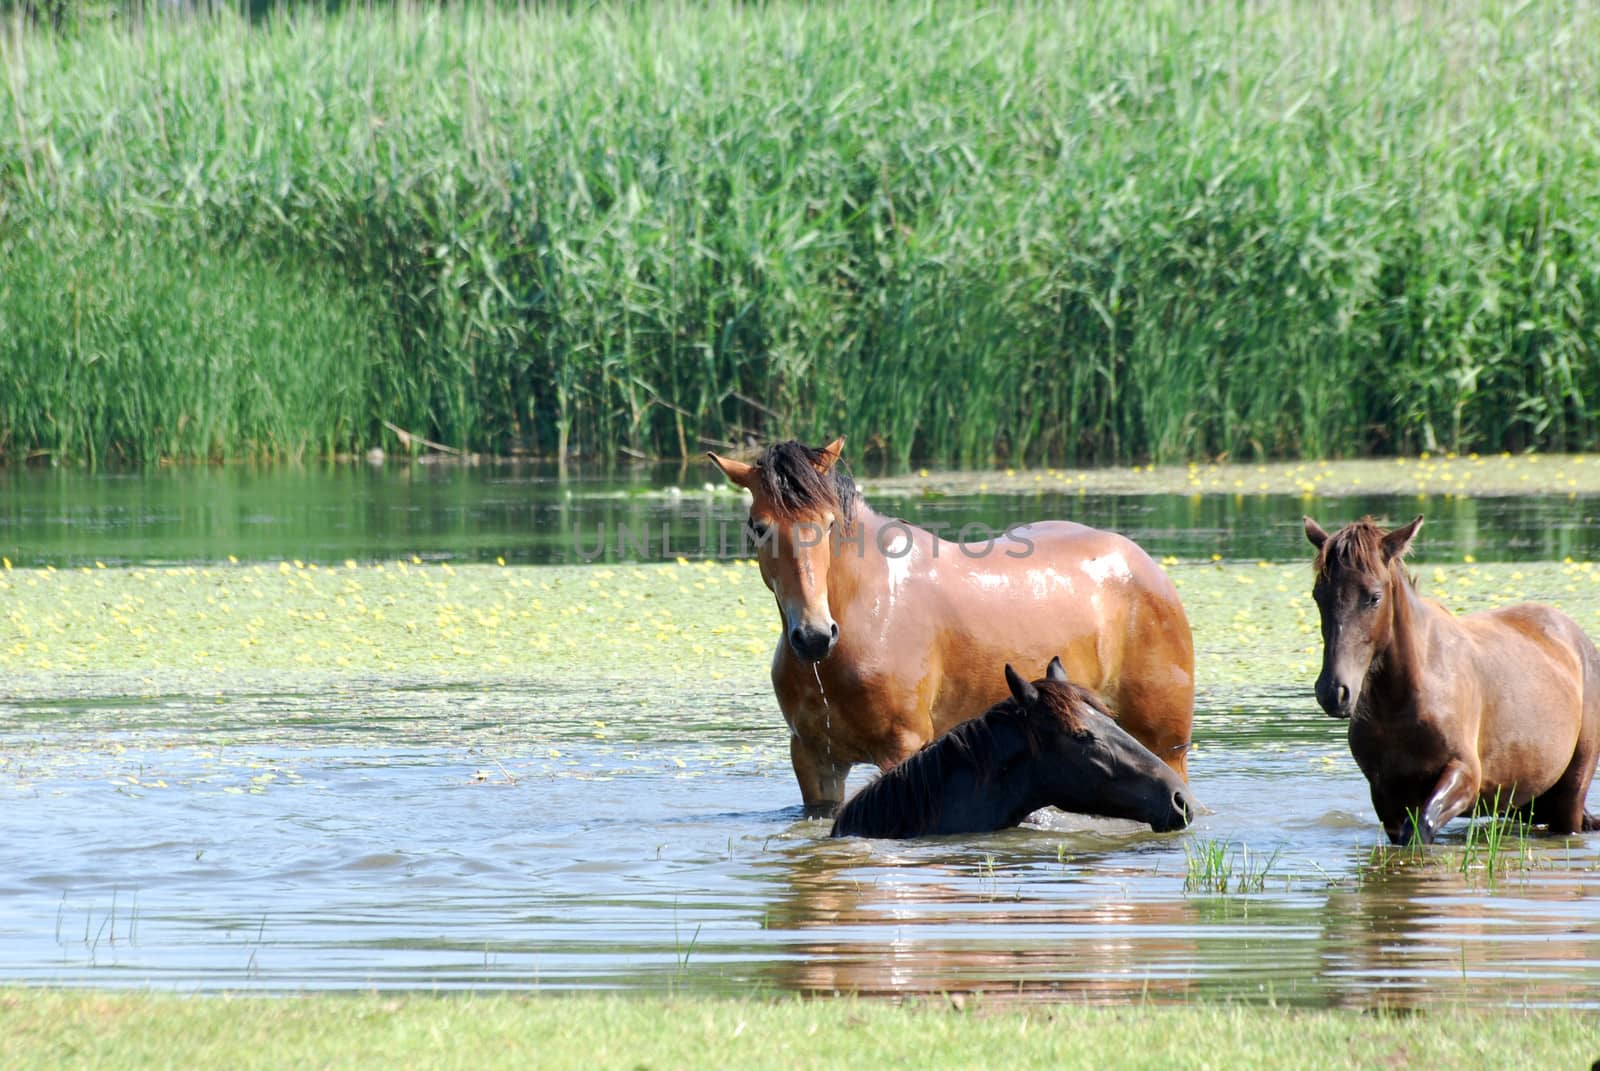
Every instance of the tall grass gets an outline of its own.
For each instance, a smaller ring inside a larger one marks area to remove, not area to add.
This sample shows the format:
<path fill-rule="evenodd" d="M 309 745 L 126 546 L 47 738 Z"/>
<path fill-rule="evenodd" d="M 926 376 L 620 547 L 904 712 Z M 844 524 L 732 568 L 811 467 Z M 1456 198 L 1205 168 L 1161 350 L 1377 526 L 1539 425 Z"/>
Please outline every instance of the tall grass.
<path fill-rule="evenodd" d="M 672 454 L 748 437 L 852 435 L 852 452 L 938 461 L 1149 459 L 1581 446 L 1593 442 L 1600 377 L 1600 15 L 1585 3 L 1418 5 L 1024 3 L 999 8 L 838 0 L 825 4 L 409 9 L 284 17 L 256 27 L 227 14 L 53 35 L 13 26 L 0 58 L 0 439 L 9 454 L 139 458 L 357 448 L 382 441 L 382 420 L 468 450 Z M 86 319 L 61 288 L 85 270 L 122 287 Z M 201 372 L 226 333 L 236 376 Z M 106 408 L 94 392 L 140 400 Z"/>
<path fill-rule="evenodd" d="M 45 240 L 25 240 L 6 250 L 0 286 L 0 367 L 8 387 L 0 401 L 0 451 L 28 455 L 40 450 L 94 463 L 159 458 L 254 456 L 301 458 L 331 454 L 364 434 L 370 415 L 371 365 L 384 337 L 381 323 L 350 294 L 330 282 L 330 274 L 230 254 L 199 238 L 180 243 L 139 229 L 81 234 L 59 226 L 45 230 Z"/>

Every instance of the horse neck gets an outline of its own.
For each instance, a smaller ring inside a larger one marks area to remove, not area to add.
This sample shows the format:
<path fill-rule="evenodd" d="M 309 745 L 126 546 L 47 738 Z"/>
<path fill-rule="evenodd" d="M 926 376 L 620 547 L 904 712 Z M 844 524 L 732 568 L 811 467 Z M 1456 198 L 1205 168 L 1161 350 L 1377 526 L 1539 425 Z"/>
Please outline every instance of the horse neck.
<path fill-rule="evenodd" d="M 857 500 L 849 527 L 834 540 L 828 580 L 829 600 L 836 617 L 860 588 L 892 580 L 897 571 L 903 573 L 915 555 L 920 553 L 931 533 L 910 523 L 878 514 L 862 500 Z M 901 554 L 908 531 L 916 548 L 911 554 Z"/>
<path fill-rule="evenodd" d="M 875 835 L 921 835 L 939 830 L 956 831 L 966 828 L 997 828 L 1020 819 L 1040 805 L 1031 766 L 1018 761 L 1029 746 L 1024 734 L 1005 732 L 1003 738 L 974 721 L 939 739 L 925 751 L 904 762 L 864 789 L 845 809 L 852 813 L 847 828 Z M 974 732 L 982 732 L 985 740 L 972 747 Z M 976 751 L 984 751 L 981 761 Z"/>
<path fill-rule="evenodd" d="M 1391 575 L 1387 600 L 1391 617 L 1389 641 L 1383 650 L 1374 652 L 1378 664 L 1374 683 L 1388 688 L 1401 690 L 1406 694 L 1413 694 L 1420 680 L 1430 622 L 1428 609 L 1405 572 L 1402 563 L 1396 561 L 1390 565 Z"/>
<path fill-rule="evenodd" d="M 973 798 L 969 800 L 946 800 L 946 804 L 968 808 L 975 812 L 982 807 L 998 816 L 995 821 L 1018 820 L 1041 805 L 1033 764 L 1021 761 L 1031 750 L 1026 728 L 1018 725 L 998 733 L 991 731 L 987 734 L 990 746 L 985 763 L 981 765 L 967 754 L 960 757 L 972 774 L 968 784 Z"/>

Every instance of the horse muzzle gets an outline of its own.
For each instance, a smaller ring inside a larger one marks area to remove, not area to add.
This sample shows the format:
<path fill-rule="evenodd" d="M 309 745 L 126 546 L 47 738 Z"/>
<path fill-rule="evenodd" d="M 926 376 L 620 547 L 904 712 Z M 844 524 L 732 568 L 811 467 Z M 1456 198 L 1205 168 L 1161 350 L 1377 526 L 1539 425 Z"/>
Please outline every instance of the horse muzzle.
<path fill-rule="evenodd" d="M 1199 808 L 1181 789 L 1171 793 L 1171 810 L 1158 821 L 1150 823 L 1154 832 L 1170 832 L 1185 829 L 1199 812 Z"/>
<path fill-rule="evenodd" d="M 1355 699 L 1353 691 L 1347 685 L 1338 682 L 1327 676 L 1320 676 L 1317 681 L 1315 690 L 1318 703 L 1329 716 L 1342 720 L 1350 720 L 1354 709 Z"/>
<path fill-rule="evenodd" d="M 832 651 L 837 642 L 839 631 L 837 624 L 830 622 L 827 630 L 806 626 L 795 627 L 788 632 L 788 640 L 791 650 L 802 662 L 813 663 L 820 662 Z"/>

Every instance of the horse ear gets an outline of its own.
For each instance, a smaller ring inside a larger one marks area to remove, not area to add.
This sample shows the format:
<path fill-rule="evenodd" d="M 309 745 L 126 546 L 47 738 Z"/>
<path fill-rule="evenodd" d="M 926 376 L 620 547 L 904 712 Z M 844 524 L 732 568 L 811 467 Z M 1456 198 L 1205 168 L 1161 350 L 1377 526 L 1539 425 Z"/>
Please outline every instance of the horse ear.
<path fill-rule="evenodd" d="M 756 466 L 735 460 L 722 457 L 715 453 L 707 451 L 707 456 L 734 485 L 749 489 L 755 481 Z"/>
<path fill-rule="evenodd" d="M 1409 524 L 1386 533 L 1382 538 L 1382 548 L 1385 561 L 1389 562 L 1402 557 L 1409 551 L 1413 540 L 1423 523 L 1423 516 L 1419 514 Z"/>
<path fill-rule="evenodd" d="M 1031 682 L 1024 680 L 1008 662 L 1005 667 L 1005 674 L 1007 683 L 1013 698 L 1021 705 L 1025 707 L 1037 703 L 1039 699 L 1038 691 Z"/>
<path fill-rule="evenodd" d="M 1068 684 L 1069 680 L 1059 656 L 1055 656 L 1051 659 L 1046 672 L 1046 679 L 1059 684 Z"/>
<path fill-rule="evenodd" d="M 1315 521 L 1306 515 L 1303 519 L 1306 537 L 1313 547 L 1320 551 L 1330 537 L 1328 533 Z"/>
<path fill-rule="evenodd" d="M 828 473 L 840 458 L 844 445 L 844 437 L 840 436 L 822 448 L 821 457 L 814 465 L 817 471 L 822 474 Z"/>

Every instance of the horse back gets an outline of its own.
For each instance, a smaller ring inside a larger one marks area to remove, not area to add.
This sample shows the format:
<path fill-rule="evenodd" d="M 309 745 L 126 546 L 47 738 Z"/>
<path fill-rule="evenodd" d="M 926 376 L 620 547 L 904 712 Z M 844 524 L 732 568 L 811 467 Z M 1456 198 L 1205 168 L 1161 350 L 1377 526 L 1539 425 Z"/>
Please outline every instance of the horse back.
<path fill-rule="evenodd" d="M 1566 613 L 1545 604 L 1528 602 L 1476 612 L 1455 619 L 1472 639 L 1480 661 L 1511 677 L 1525 677 L 1538 670 L 1559 675 L 1561 684 L 1581 692 L 1587 676 L 1600 672 L 1600 652 L 1581 627 Z"/>
<path fill-rule="evenodd" d="M 1121 534 L 1067 521 L 1041 521 L 1008 529 L 1007 557 L 1023 567 L 1049 566 L 1079 573 L 1100 589 L 1124 589 L 1154 594 L 1164 600 L 1179 601 L 1176 589 L 1164 570 L 1136 543 Z"/>
<path fill-rule="evenodd" d="M 1192 724 L 1194 651 L 1192 633 L 1177 589 L 1164 570 L 1136 543 L 1119 534 L 1067 521 L 1043 521 L 1010 529 L 1005 554 L 969 562 L 965 583 L 939 585 L 937 618 L 948 623 L 941 642 L 947 668 L 933 716 L 937 729 L 999 697 L 989 666 L 1008 661 L 1041 667 L 1059 655 L 1071 679 L 1104 695 L 1124 727 L 1181 773 Z M 983 667 L 979 677 L 954 667 Z M 1001 588 L 1011 597 L 995 599 Z"/>

